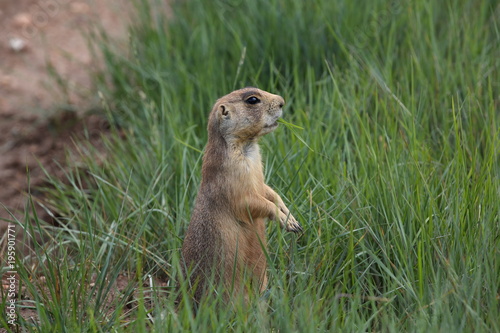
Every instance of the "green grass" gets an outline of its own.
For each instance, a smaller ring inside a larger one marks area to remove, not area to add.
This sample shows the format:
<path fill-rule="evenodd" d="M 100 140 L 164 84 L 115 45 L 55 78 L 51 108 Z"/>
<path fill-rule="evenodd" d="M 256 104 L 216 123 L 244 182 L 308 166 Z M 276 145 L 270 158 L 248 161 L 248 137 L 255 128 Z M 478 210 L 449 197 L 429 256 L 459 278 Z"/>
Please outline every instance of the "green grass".
<path fill-rule="evenodd" d="M 315 332 L 322 331 L 500 332 L 500 37 L 499 6 L 497 1 L 375 1 L 363 2 L 315 0 L 197 1 L 175 1 L 169 20 L 155 7 L 164 3 L 137 2 L 137 17 L 130 31 L 130 49 L 125 53 L 106 41 L 99 43 L 107 66 L 100 78 L 103 108 L 114 125 L 112 136 L 105 139 L 108 154 L 103 163 L 97 163 L 90 153 L 83 168 L 69 170 L 65 183 L 54 179 L 49 192 L 51 210 L 56 212 L 61 225 L 51 227 L 33 217 L 19 223 L 22 227 L 49 240 L 35 245 L 35 256 L 19 259 L 20 280 L 31 300 L 17 303 L 37 311 L 38 320 L 19 323 L 28 331 L 136 332 L 155 331 Z M 180 249 L 200 180 L 201 153 L 206 142 L 206 118 L 216 98 L 248 84 L 282 95 L 287 102 L 282 126 L 261 141 L 267 182 L 280 193 L 295 217 L 301 221 L 306 233 L 298 237 L 280 230 L 276 222 L 268 225 L 270 286 L 261 300 L 229 311 L 222 308 L 219 300 L 207 300 L 196 318 L 185 308 L 173 313 Z M 129 273 L 131 285 L 118 295 L 112 293 L 120 273 Z M 152 278 L 171 282 L 167 287 L 148 283 Z M 46 284 L 41 288 L 36 276 L 45 276 Z"/>

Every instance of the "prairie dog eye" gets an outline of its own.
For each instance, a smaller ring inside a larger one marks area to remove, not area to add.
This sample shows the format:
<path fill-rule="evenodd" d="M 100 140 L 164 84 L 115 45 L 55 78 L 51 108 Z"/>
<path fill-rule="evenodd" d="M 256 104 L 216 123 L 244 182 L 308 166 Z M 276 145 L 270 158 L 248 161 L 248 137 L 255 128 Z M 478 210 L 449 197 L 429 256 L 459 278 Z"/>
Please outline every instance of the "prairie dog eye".
<path fill-rule="evenodd" d="M 246 103 L 251 104 L 256 104 L 260 102 L 260 99 L 256 98 L 258 97 L 252 96 L 245 100 Z"/>

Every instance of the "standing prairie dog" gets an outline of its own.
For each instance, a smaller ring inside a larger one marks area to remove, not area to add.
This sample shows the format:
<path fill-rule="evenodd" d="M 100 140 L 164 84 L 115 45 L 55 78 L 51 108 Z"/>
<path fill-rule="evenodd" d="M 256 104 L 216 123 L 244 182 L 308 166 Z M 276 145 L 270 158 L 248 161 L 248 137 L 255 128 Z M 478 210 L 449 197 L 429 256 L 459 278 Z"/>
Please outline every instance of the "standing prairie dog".
<path fill-rule="evenodd" d="M 277 120 L 282 116 L 282 108 L 285 103 L 282 97 L 251 87 L 234 91 L 217 100 L 208 118 L 208 141 L 203 159 L 202 172 L 202 180 L 186 236 L 182 248 L 184 276 L 190 272 L 190 285 L 196 302 L 213 287 L 208 285 L 209 281 L 222 284 L 228 298 L 230 292 L 236 293 L 248 290 L 243 286 L 249 283 L 262 293 L 267 283 L 265 251 L 266 247 L 265 224 L 267 219 L 278 221 L 287 231 L 302 232 L 302 227 L 291 214 L 281 198 L 272 188 L 265 184 L 262 164 L 258 141 L 260 137 L 273 131 L 278 127 Z"/>

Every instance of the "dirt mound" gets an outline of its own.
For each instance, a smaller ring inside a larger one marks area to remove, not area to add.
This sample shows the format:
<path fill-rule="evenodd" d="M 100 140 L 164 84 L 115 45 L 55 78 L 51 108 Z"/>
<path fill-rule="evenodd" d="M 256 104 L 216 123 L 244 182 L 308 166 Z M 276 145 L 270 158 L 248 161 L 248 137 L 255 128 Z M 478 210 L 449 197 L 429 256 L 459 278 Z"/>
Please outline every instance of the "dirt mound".
<path fill-rule="evenodd" d="M 101 135 L 105 134 L 108 130 L 107 122 L 101 117 L 97 115 L 87 115 L 81 118 L 74 112 L 67 111 L 59 113 L 55 116 L 44 122 L 35 126 L 36 122 L 30 117 L 19 117 L 13 122 L 7 122 L 0 124 L 0 132 L 6 135 L 0 135 L 0 178 L 2 186 L 0 193 L 0 200 L 18 219 L 23 217 L 28 190 L 37 196 L 37 189 L 45 184 L 46 180 L 44 170 L 53 176 L 59 178 L 64 178 L 64 167 L 67 161 L 67 153 L 76 148 L 75 144 L 80 140 L 89 140 L 92 145 L 100 148 L 101 142 Z M 39 217 L 45 220 L 51 219 L 40 206 L 37 211 Z M 5 209 L 0 209 L 0 218 L 8 219 L 12 218 Z M 30 185 L 28 188 L 28 172 Z M 73 155 L 74 159 L 79 157 Z M 85 137 L 84 132 L 88 133 Z"/>
<path fill-rule="evenodd" d="M 126 19 L 124 1 L 100 0 L 19 0 L 19 1 L 0 1 L 0 203 L 6 206 L 18 219 L 22 219 L 28 187 L 28 170 L 32 189 L 43 184 L 45 177 L 40 165 L 55 176 L 64 174 L 60 167 L 66 163 L 66 150 L 74 148 L 73 137 L 83 137 L 83 130 L 87 126 L 92 144 L 98 144 L 100 132 L 106 127 L 98 116 L 85 116 L 87 110 L 97 101 L 93 99 L 90 74 L 100 65 L 92 56 L 83 33 L 97 24 L 103 27 L 111 37 L 125 36 Z M 0 206 L 0 231 L 4 231 L 7 223 L 1 219 L 11 219 L 9 213 Z"/>

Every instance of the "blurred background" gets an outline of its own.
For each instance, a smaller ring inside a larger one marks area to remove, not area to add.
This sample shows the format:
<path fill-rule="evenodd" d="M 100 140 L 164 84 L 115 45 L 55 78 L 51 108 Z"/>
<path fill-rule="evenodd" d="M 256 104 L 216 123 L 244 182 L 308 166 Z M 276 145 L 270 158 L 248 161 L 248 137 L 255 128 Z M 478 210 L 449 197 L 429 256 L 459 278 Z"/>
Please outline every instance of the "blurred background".
<path fill-rule="evenodd" d="M 72 137 L 83 133 L 85 123 L 89 129 L 102 130 L 102 121 L 88 115 L 89 109 L 95 107 L 96 101 L 92 78 L 93 73 L 103 65 L 91 54 L 88 37 L 92 27 L 101 26 L 117 43 L 127 39 L 126 29 L 128 20 L 128 12 L 132 6 L 128 1 L 93 0 L 75 1 L 51 0 L 21 0 L 17 1 L 3 0 L 0 4 L 0 202 L 19 219 L 24 215 L 28 185 L 28 169 L 33 189 L 44 184 L 44 173 L 38 163 L 43 165 L 49 173 L 63 175 L 63 171 L 57 164 L 65 164 L 65 149 L 74 149 L 71 144 Z M 1 208 L 0 219 L 10 218 L 10 213 Z M 6 221 L 0 221 L 1 231 L 5 228 Z M 48 218 L 45 212 L 38 207 L 38 212 Z"/>

